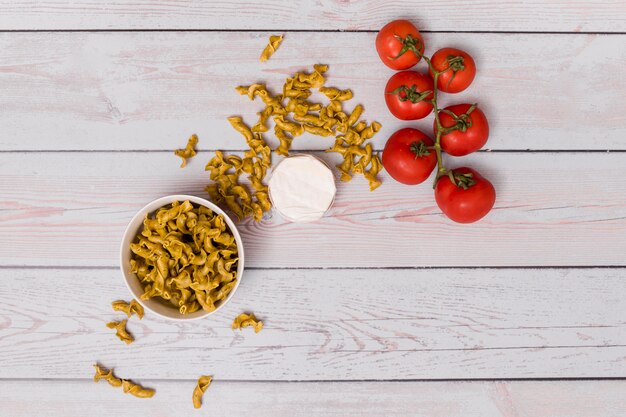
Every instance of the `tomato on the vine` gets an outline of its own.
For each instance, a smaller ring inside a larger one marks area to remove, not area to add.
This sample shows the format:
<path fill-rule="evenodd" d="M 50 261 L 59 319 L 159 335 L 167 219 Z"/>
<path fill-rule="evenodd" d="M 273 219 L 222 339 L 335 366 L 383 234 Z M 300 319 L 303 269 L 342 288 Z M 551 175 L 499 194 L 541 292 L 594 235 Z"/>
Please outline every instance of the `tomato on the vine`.
<path fill-rule="evenodd" d="M 398 70 L 407 69 L 415 65 L 420 60 L 424 50 L 424 44 L 422 36 L 414 25 L 410 22 L 406 20 L 395 20 L 384 26 L 379 32 L 376 38 L 376 48 L 380 58 L 384 64 L 393 69 Z"/>
<path fill-rule="evenodd" d="M 433 66 L 440 74 L 437 81 L 437 88 L 442 91 L 448 93 L 457 93 L 463 91 L 471 84 L 475 77 L 476 73 L 476 67 L 473 58 L 467 53 L 461 50 L 454 48 L 444 48 L 439 50 L 432 56 L 431 61 Z M 429 69 L 430 75 L 434 75 L 432 69 Z"/>
<path fill-rule="evenodd" d="M 444 129 L 455 127 L 456 129 L 442 135 L 440 142 L 442 149 L 447 153 L 453 156 L 463 156 L 476 151 L 483 147 L 487 141 L 489 136 L 489 124 L 483 112 L 476 105 L 464 104 L 460 104 L 447 107 L 439 112 L 440 123 Z M 437 129 L 436 122 L 434 122 L 433 128 L 436 135 Z"/>
<path fill-rule="evenodd" d="M 434 146 L 434 141 L 428 136 L 419 130 L 411 128 L 404 128 L 394 133 L 388 140 L 383 151 L 382 158 L 382 162 L 384 167 L 391 176 L 397 181 L 401 183 L 411 185 L 418 184 L 426 180 L 430 175 L 437 163 L 436 154 L 433 150 L 428 148 Z"/>
<path fill-rule="evenodd" d="M 432 79 L 427 75 L 414 71 L 404 71 L 394 74 L 389 80 L 385 88 L 385 101 L 391 113 L 398 118 L 402 120 L 414 120 L 426 117 L 432 111 L 433 106 L 430 100 L 433 98 L 433 91 L 434 87 Z"/>
<path fill-rule="evenodd" d="M 475 170 L 465 167 L 453 169 L 451 174 L 454 178 L 454 184 L 449 175 L 442 176 L 438 181 L 435 188 L 435 199 L 437 204 L 444 214 L 454 221 L 460 223 L 472 223 L 477 221 L 484 217 L 493 207 L 496 197 L 496 193 L 492 184 Z"/>

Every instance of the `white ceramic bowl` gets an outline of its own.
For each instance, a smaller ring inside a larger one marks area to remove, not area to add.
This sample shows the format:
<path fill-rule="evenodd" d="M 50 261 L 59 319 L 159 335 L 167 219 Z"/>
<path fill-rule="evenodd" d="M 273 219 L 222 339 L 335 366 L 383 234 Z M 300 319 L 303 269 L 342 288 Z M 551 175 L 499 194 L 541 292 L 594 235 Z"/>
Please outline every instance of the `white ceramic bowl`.
<path fill-rule="evenodd" d="M 124 280 L 133 297 L 148 311 L 165 318 L 178 321 L 186 321 L 198 319 L 213 314 L 229 302 L 235 293 L 241 281 L 244 268 L 244 249 L 240 235 L 231 218 L 220 208 L 207 200 L 198 197 L 187 195 L 169 195 L 150 202 L 135 215 L 128 225 L 124 233 L 120 248 L 120 265 Z M 198 205 L 202 205 L 223 216 L 231 232 L 234 236 L 238 251 L 238 262 L 236 284 L 227 297 L 218 305 L 214 311 L 210 312 L 201 309 L 193 313 L 183 315 L 173 306 L 166 301 L 157 297 L 142 301 L 140 297 L 143 293 L 143 288 L 138 278 L 130 270 L 130 263 L 131 255 L 130 244 L 141 231 L 143 227 L 143 221 L 146 214 L 151 214 L 160 208 L 176 201 L 182 202 L 186 200 Z"/>

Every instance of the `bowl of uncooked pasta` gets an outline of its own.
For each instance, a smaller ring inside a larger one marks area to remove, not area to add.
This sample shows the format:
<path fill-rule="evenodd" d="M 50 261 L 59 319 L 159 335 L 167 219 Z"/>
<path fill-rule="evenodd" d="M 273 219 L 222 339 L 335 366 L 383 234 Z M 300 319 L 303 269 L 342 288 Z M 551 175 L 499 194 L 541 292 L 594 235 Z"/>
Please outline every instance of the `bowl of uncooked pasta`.
<path fill-rule="evenodd" d="M 126 228 L 120 248 L 120 264 L 125 283 L 132 294 L 145 309 L 167 319 L 183 321 L 198 319 L 214 313 L 227 304 L 238 288 L 244 269 L 244 251 L 241 238 L 233 221 L 224 211 L 210 201 L 190 195 L 169 195 L 150 202 L 135 215 Z"/>

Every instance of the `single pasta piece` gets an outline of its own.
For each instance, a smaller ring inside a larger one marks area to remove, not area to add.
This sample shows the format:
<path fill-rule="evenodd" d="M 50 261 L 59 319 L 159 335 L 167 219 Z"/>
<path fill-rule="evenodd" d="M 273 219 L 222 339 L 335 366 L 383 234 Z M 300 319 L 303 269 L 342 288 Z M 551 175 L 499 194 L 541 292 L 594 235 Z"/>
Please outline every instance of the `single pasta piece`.
<path fill-rule="evenodd" d="M 123 300 L 119 300 L 112 302 L 112 307 L 114 311 L 122 311 L 130 318 L 132 314 L 136 314 L 141 320 L 144 315 L 144 308 L 134 299 L 129 303 Z"/>
<path fill-rule="evenodd" d="M 381 181 L 376 178 L 376 175 L 380 172 L 382 168 L 382 164 L 378 156 L 376 155 L 371 158 L 371 166 L 370 170 L 364 173 L 365 178 L 368 180 L 371 192 L 381 185 Z"/>
<path fill-rule="evenodd" d="M 154 396 L 156 390 L 148 388 L 145 388 L 140 385 L 128 380 L 122 380 L 122 388 L 124 393 L 129 394 L 139 398 L 150 398 Z"/>
<path fill-rule="evenodd" d="M 240 86 L 236 87 L 236 91 L 237 91 L 242 95 L 247 95 L 250 100 L 254 100 L 257 95 L 266 96 L 268 93 L 264 84 L 260 84 L 256 83 L 249 86 Z"/>
<path fill-rule="evenodd" d="M 275 149 L 276 153 L 283 156 L 289 156 L 289 151 L 293 137 L 289 136 L 286 132 L 277 125 L 274 128 L 275 135 L 279 140 L 280 145 Z"/>
<path fill-rule="evenodd" d="M 183 149 L 178 149 L 174 151 L 175 155 L 182 158 L 181 168 L 185 167 L 187 163 L 187 159 L 191 158 L 197 154 L 195 147 L 198 143 L 198 139 L 197 135 L 193 134 L 188 140 L 186 147 Z"/>
<path fill-rule="evenodd" d="M 241 330 L 246 327 L 253 327 L 255 332 L 256 333 L 260 332 L 263 327 L 263 322 L 257 319 L 253 313 L 242 313 L 235 318 L 232 324 L 232 329 L 239 329 Z"/>
<path fill-rule="evenodd" d="M 193 404 L 196 409 L 200 408 L 202 404 L 202 397 L 204 393 L 211 383 L 212 381 L 212 376 L 203 375 L 199 377 L 196 387 L 193 392 L 192 398 Z"/>
<path fill-rule="evenodd" d="M 113 321 L 106 324 L 107 328 L 116 329 L 116 336 L 121 340 L 127 344 L 131 344 L 134 340 L 131 334 L 127 333 L 126 327 L 127 319 L 117 322 Z"/>
<path fill-rule="evenodd" d="M 353 109 L 353 110 L 347 120 L 347 125 L 348 127 L 354 125 L 360 117 L 363 111 L 363 106 L 359 104 Z"/>
<path fill-rule="evenodd" d="M 282 42 L 284 34 L 279 35 L 274 35 L 270 36 L 268 44 L 262 52 L 260 57 L 260 61 L 263 62 L 267 61 L 276 51 L 279 47 Z"/>
<path fill-rule="evenodd" d="M 249 127 L 243 122 L 241 117 L 237 116 L 232 116 L 227 119 L 233 128 L 243 135 L 246 139 L 246 142 L 249 143 L 253 140 L 253 133 Z"/>
<path fill-rule="evenodd" d="M 114 376 L 112 369 L 107 369 L 97 364 L 94 364 L 95 370 L 95 374 L 93 378 L 94 382 L 98 382 L 101 380 L 107 381 L 110 385 L 114 387 L 118 387 L 122 386 L 122 380 Z"/>
<path fill-rule="evenodd" d="M 342 90 L 332 87 L 322 87 L 318 90 L 325 95 L 331 100 L 344 101 L 350 100 L 353 96 L 351 89 Z"/>

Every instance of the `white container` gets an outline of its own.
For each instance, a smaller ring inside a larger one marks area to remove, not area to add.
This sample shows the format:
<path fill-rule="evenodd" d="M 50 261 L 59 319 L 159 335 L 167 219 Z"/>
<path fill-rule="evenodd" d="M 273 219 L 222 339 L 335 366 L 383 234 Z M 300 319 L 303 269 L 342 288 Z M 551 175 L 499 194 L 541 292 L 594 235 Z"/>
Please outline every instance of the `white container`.
<path fill-rule="evenodd" d="M 306 154 L 297 154 L 284 159 L 273 168 L 272 175 L 269 180 L 268 194 L 273 206 L 283 218 L 293 222 L 303 223 L 312 222 L 320 219 L 331 208 L 336 192 L 335 178 L 331 170 L 325 162 L 315 156 Z"/>
<path fill-rule="evenodd" d="M 120 248 L 120 267 L 126 284 L 133 297 L 147 310 L 164 318 L 177 321 L 187 321 L 194 320 L 211 315 L 228 303 L 235 293 L 240 283 L 244 269 L 244 249 L 240 235 L 231 218 L 219 207 L 205 199 L 188 195 L 169 195 L 152 201 L 140 210 L 129 223 L 124 233 Z M 168 205 L 175 201 L 184 202 L 186 199 L 195 204 L 207 207 L 215 213 L 223 216 L 236 242 L 239 257 L 237 270 L 236 283 L 226 298 L 217 305 L 215 311 L 209 312 L 202 309 L 189 314 L 182 314 L 168 302 L 159 298 L 153 298 L 141 301 L 140 297 L 144 291 L 139 279 L 130 270 L 130 263 L 131 255 L 130 244 L 141 231 L 143 227 L 143 221 L 146 214 L 151 214 L 160 208 Z"/>

